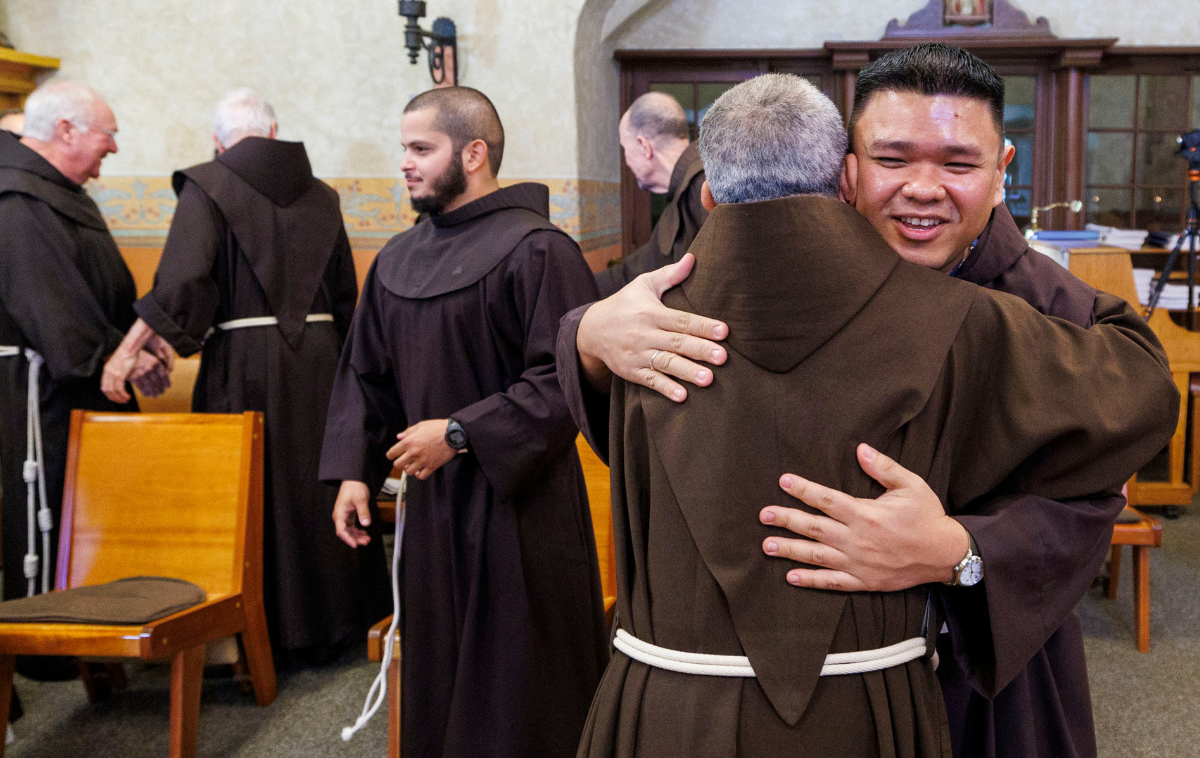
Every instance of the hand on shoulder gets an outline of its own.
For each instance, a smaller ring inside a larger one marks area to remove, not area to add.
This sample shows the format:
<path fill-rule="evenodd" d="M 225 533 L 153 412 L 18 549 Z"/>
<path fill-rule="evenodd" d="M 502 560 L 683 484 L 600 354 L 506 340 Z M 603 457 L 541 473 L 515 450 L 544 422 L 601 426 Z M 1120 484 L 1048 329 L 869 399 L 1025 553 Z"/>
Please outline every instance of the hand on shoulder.
<path fill-rule="evenodd" d="M 712 370 L 699 365 L 696 360 L 720 366 L 727 359 L 726 350 L 715 342 L 728 336 L 728 327 L 722 322 L 665 307 L 661 301 L 663 294 L 686 279 L 693 267 L 694 257 L 688 253 L 680 262 L 639 276 L 615 294 L 592 305 L 580 321 L 576 343 L 584 373 L 592 385 L 602 392 L 608 390 L 612 374 L 652 389 L 677 402 L 686 400 L 686 390 L 676 379 L 698 386 L 707 386 L 713 379 Z"/>

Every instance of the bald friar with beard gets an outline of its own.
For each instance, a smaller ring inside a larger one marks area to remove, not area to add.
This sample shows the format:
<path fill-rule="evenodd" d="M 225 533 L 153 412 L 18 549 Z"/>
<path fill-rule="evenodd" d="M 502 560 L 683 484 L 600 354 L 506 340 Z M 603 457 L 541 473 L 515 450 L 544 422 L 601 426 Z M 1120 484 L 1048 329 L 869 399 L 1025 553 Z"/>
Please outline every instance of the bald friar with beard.
<path fill-rule="evenodd" d="M 549 222 L 549 188 L 532 182 L 501 188 L 496 180 L 506 139 L 492 102 L 476 90 L 459 87 L 428 91 L 409 102 L 401 121 L 405 177 L 414 209 L 429 216 L 385 245 L 369 272 L 337 373 L 324 443 L 321 478 L 342 484 L 334 516 L 339 536 L 360 550 L 377 542 L 365 529 L 373 521 L 368 503 L 394 464 L 409 474 L 407 519 L 402 545 L 402 754 L 454 758 L 565 758 L 574 755 L 594 689 L 608 657 L 600 581 L 583 475 L 574 442 L 577 433 L 555 371 L 555 346 L 561 315 L 596 298 L 595 282 L 575 241 Z"/>

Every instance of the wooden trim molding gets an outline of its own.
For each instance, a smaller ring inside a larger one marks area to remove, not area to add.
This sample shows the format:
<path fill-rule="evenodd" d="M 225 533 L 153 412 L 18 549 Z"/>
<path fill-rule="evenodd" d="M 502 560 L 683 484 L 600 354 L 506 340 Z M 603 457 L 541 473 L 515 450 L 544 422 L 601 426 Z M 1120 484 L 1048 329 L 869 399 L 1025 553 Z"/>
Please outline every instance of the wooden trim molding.
<path fill-rule="evenodd" d="M 976 12 L 952 15 L 948 12 L 945 0 L 929 0 L 928 4 L 912 14 L 904 24 L 893 18 L 885 29 L 884 38 L 904 38 L 938 36 L 969 36 L 1053 37 L 1048 20 L 1044 16 L 1031 23 L 1027 15 L 1006 0 L 980 0 Z"/>

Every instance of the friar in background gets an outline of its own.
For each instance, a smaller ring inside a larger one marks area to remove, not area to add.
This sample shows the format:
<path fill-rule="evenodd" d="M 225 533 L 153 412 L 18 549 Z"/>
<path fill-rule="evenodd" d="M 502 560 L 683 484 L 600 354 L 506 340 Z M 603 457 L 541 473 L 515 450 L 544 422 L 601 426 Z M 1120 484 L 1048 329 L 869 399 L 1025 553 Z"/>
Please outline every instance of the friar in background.
<path fill-rule="evenodd" d="M 22 109 L 16 108 L 12 108 L 0 112 L 0 129 L 17 135 L 18 137 L 22 135 L 24 126 L 24 113 Z"/>
<path fill-rule="evenodd" d="M 505 143 L 499 116 L 484 94 L 466 87 L 452 87 L 425 92 L 408 103 L 401 120 L 405 177 L 414 209 L 429 216 L 385 245 L 368 274 L 335 383 L 322 455 L 321 479 L 342 483 L 334 517 L 337 533 L 352 546 L 371 545 L 369 502 L 394 464 L 409 475 L 406 524 L 402 547 L 402 753 L 407 756 L 564 758 L 575 754 L 591 698 L 608 657 L 600 579 L 582 470 L 574 444 L 577 432 L 556 378 L 554 352 L 560 316 L 597 296 L 594 281 L 575 242 L 549 222 L 549 190 L 541 184 L 523 183 L 501 189 L 496 179 Z"/>
<path fill-rule="evenodd" d="M 141 343 L 158 335 L 184 357 L 202 352 L 193 398 L 194 412 L 235 413 L 251 410 L 265 413 L 264 541 L 264 600 L 269 629 L 276 652 L 291 652 L 306 662 L 323 662 L 347 645 L 361 643 L 369 625 L 386 616 L 391 603 L 382 546 L 351 552 L 326 527 L 337 491 L 318 481 L 319 446 L 339 355 L 355 306 L 358 288 L 337 192 L 313 176 L 303 143 L 278 141 L 274 109 L 253 90 L 241 89 L 228 93 L 217 106 L 214 135 L 218 158 L 176 173 L 172 181 L 179 199 L 152 290 L 134 305 L 139 318 L 107 364 L 103 388 L 112 399 L 124 401 L 123 379 Z"/>
<path fill-rule="evenodd" d="M 649 92 L 636 99 L 620 120 L 618 133 L 626 164 L 643 190 L 668 194 L 667 205 L 651 233 L 650 240 L 632 254 L 597 274 L 596 278 L 601 297 L 608 297 L 639 275 L 679 261 L 686 252 L 708 214 L 700 201 L 700 188 L 704 180 L 704 167 L 695 145 L 689 142 L 688 122 L 682 106 L 672 97 L 664 93 Z"/>
<path fill-rule="evenodd" d="M 1179 400 L 1162 350 L 1152 336 L 1101 325 L 1088 330 L 1042 315 L 1018 298 L 987 290 L 901 259 L 864 217 L 836 199 L 847 139 L 835 106 L 803 78 L 772 73 L 739 85 L 715 101 L 701 129 L 700 146 L 708 173 L 704 199 L 713 212 L 693 244 L 697 262 L 690 278 L 663 298 L 677 310 L 722 318 L 729 324 L 728 361 L 710 387 L 694 389 L 683 406 L 638 384 L 613 381 L 610 438 L 619 587 L 617 649 L 593 707 L 580 755 L 599 756 L 950 756 L 950 737 L 931 656 L 942 617 L 928 585 L 865 593 L 789 587 L 785 577 L 791 566 L 761 553 L 761 545 L 780 532 L 757 521 L 761 502 L 773 500 L 776 471 L 865 498 L 884 489 L 861 469 L 855 457 L 888 458 L 927 480 L 951 515 L 974 513 L 981 496 L 996 489 L 1058 499 L 1113 488 L 1157 453 L 1172 434 Z M 693 670 L 675 669 L 682 654 L 709 654 Z M 959 528 L 956 555 L 967 554 L 968 535 Z M 854 666 L 836 660 L 837 654 L 853 654 Z"/>
<path fill-rule="evenodd" d="M 116 149 L 117 124 L 111 108 L 93 91 L 81 83 L 55 80 L 36 89 L 26 100 L 25 137 L 0 130 L 0 357 L 0 470 L 4 495 L 3 520 L 4 599 L 24 597 L 30 589 L 22 563 L 27 552 L 26 483 L 22 476 L 26 452 L 27 395 L 30 358 L 42 362 L 38 381 L 46 499 L 56 527 L 59 523 L 71 412 L 76 409 L 107 411 L 135 411 L 133 401 L 111 402 L 101 391 L 102 366 L 136 318 L 132 306 L 136 296 L 135 283 L 98 208 L 80 185 L 99 174 L 102 160 Z M 166 389 L 165 369 L 153 353 L 138 350 L 130 375 L 148 395 Z M 53 531 L 47 563 L 52 577 L 56 561 L 58 530 Z M 147 345 L 169 363 L 171 350 L 157 340 Z M 18 669 L 28 675 L 43 664 L 19 658 Z M 74 665 L 61 667 L 63 676 L 73 676 Z"/>

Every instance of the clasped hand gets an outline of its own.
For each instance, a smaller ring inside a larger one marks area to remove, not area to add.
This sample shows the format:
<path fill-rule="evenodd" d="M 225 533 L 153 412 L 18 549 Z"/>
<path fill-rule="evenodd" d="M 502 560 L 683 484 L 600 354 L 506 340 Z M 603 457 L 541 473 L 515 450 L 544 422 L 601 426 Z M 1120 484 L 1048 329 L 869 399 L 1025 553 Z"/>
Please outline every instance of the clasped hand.
<path fill-rule="evenodd" d="M 171 386 L 169 376 L 174 364 L 174 350 L 160 337 L 153 335 L 146 343 L 144 349 L 130 349 L 123 343 L 106 362 L 101 379 L 101 390 L 112 402 L 127 403 L 131 397 L 125 388 L 126 381 L 133 383 L 144 396 L 157 398 Z"/>

